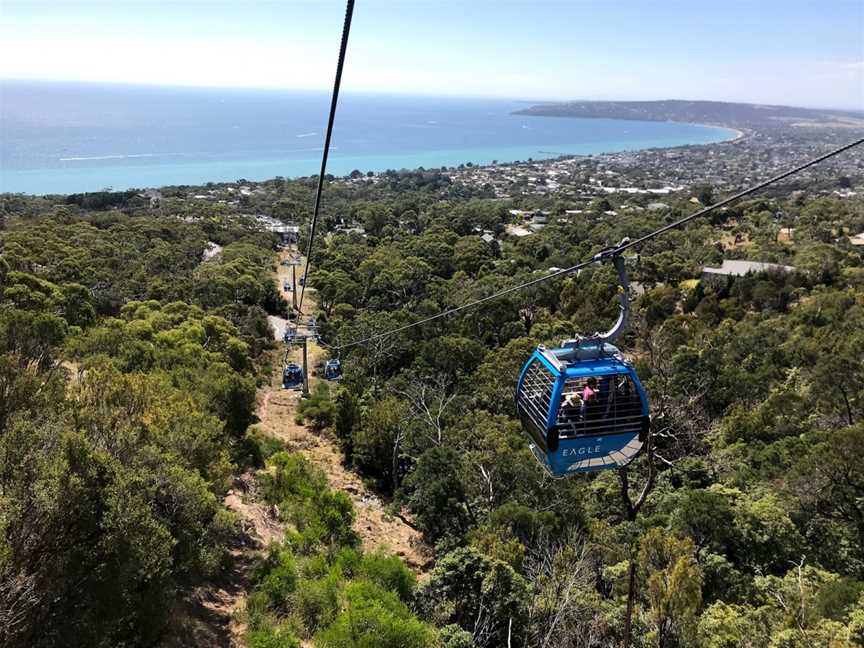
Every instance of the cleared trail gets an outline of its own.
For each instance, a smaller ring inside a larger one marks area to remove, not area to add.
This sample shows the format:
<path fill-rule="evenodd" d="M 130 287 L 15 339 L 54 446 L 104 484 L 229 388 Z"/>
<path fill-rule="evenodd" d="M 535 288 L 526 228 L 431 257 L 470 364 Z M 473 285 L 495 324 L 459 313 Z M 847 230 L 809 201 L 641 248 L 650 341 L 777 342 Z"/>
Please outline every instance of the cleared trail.
<path fill-rule="evenodd" d="M 245 608 L 249 586 L 249 572 L 256 559 L 263 555 L 268 545 L 283 539 L 285 527 L 279 520 L 275 510 L 258 500 L 255 475 L 248 472 L 235 479 L 234 486 L 224 498 L 225 506 L 237 515 L 241 532 L 237 544 L 230 549 L 230 566 L 216 582 L 198 589 L 187 604 L 191 618 L 197 621 L 192 629 L 192 645 L 225 648 L 245 648 L 243 637 L 246 630 L 242 613 Z"/>
<path fill-rule="evenodd" d="M 285 351 L 281 343 L 271 356 L 273 368 L 270 383 L 258 389 L 257 400 L 258 427 L 265 433 L 281 440 L 289 451 L 302 453 L 326 475 L 331 488 L 347 493 L 355 505 L 356 518 L 354 527 L 366 552 L 382 548 L 399 555 L 421 578 L 432 566 L 432 550 L 422 542 L 422 535 L 402 518 L 390 515 L 385 510 L 385 503 L 364 485 L 360 477 L 343 466 L 341 452 L 333 440 L 295 421 L 301 392 L 281 389 L 281 374 Z M 286 526 L 279 521 L 277 511 L 258 499 L 256 474 L 247 473 L 237 478 L 224 500 L 225 506 L 237 515 L 242 533 L 241 542 L 231 550 L 231 568 L 217 583 L 199 589 L 187 604 L 190 616 L 198 621 L 192 632 L 194 645 L 227 648 L 245 648 L 243 637 L 246 629 L 242 621 L 249 586 L 249 571 L 255 560 L 265 552 L 268 545 L 283 538 Z M 274 280 L 290 304 L 292 294 L 283 290 L 286 280 L 291 286 L 291 268 L 280 263 L 293 255 L 291 251 L 279 253 Z M 316 369 L 328 354 L 310 339 L 308 347 L 309 382 L 311 391 L 317 382 Z M 317 293 L 311 288 L 306 291 L 304 309 L 308 314 L 315 311 Z M 280 342 L 285 326 L 284 319 L 270 317 L 271 323 Z M 289 359 L 302 364 L 302 352 L 298 346 L 290 351 Z"/>
<path fill-rule="evenodd" d="M 402 519 L 385 513 L 383 502 L 365 486 L 359 476 L 343 466 L 341 452 L 335 442 L 325 434 L 316 433 L 308 427 L 294 422 L 300 391 L 281 390 L 281 349 L 274 359 L 271 384 L 259 391 L 259 427 L 267 433 L 283 441 L 288 450 L 301 452 L 326 474 L 331 488 L 346 492 L 354 503 L 357 517 L 354 527 L 362 540 L 364 549 L 373 550 L 379 547 L 386 547 L 402 558 L 417 574 L 426 571 L 431 563 L 431 550 L 423 544 L 421 534 Z M 317 384 L 316 367 L 320 368 L 327 355 L 326 351 L 310 340 L 308 344 L 308 355 L 310 390 Z M 292 253 L 285 251 L 280 254 L 276 280 L 281 289 L 287 279 L 290 285 L 291 268 L 281 265 L 281 261 L 290 257 Z M 303 311 L 309 313 L 315 312 L 317 294 L 313 288 L 307 288 Z M 297 347 L 288 356 L 299 365 L 302 361 L 302 351 Z M 282 293 L 290 301 L 290 293 Z"/>

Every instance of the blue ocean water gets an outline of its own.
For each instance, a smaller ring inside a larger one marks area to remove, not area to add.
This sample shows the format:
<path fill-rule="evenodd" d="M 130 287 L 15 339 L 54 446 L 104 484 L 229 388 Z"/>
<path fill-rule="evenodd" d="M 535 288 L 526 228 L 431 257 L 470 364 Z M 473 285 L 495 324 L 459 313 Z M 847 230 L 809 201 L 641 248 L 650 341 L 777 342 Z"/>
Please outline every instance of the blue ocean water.
<path fill-rule="evenodd" d="M 174 88 L 166 87 L 0 81 L 0 192 L 59 193 L 172 185 L 310 175 L 318 171 L 329 102 L 327 94 L 316 92 Z M 547 158 L 568 154 L 584 154 L 714 142 L 732 138 L 736 133 L 727 129 L 688 124 L 517 116 L 511 112 L 526 105 L 507 100 L 343 94 L 340 100 L 327 172 L 339 175 L 360 171 L 446 166 Z"/>

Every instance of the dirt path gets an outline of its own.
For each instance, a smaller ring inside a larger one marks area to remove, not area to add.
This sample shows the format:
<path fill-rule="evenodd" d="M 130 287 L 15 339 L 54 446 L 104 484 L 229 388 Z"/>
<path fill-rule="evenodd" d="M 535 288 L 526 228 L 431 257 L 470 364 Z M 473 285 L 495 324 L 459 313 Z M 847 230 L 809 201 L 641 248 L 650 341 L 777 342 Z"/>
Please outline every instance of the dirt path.
<path fill-rule="evenodd" d="M 326 474 L 331 488 L 347 493 L 355 504 L 356 518 L 354 527 L 366 551 L 384 547 L 399 556 L 420 576 L 429 571 L 433 552 L 423 544 L 421 534 L 403 519 L 386 513 L 383 502 L 366 487 L 358 476 L 343 466 L 341 453 L 333 440 L 294 422 L 301 392 L 281 389 L 281 373 L 285 350 L 281 345 L 273 354 L 273 371 L 270 384 L 259 389 L 257 402 L 258 428 L 283 441 L 288 450 L 301 452 Z M 231 550 L 232 566 L 222 581 L 197 592 L 190 603 L 192 617 L 202 620 L 204 627 L 194 629 L 194 645 L 242 648 L 245 629 L 242 619 L 249 587 L 248 572 L 254 561 L 270 543 L 280 541 L 285 531 L 274 510 L 257 500 L 255 475 L 247 473 L 237 479 L 223 501 L 226 507 L 237 514 L 243 534 L 242 542 Z M 317 382 L 317 368 L 326 357 L 326 351 L 310 340 L 308 350 L 310 391 Z M 291 293 L 282 289 L 286 280 L 291 284 L 291 268 L 280 263 L 293 255 L 290 251 L 280 252 L 275 280 L 286 299 L 291 303 Z M 304 311 L 310 313 L 315 311 L 315 292 L 310 288 L 304 299 Z M 302 364 L 301 348 L 293 347 L 288 358 Z"/>
<path fill-rule="evenodd" d="M 275 361 L 271 385 L 259 390 L 259 426 L 266 432 L 283 441 L 289 450 L 302 452 L 326 474 L 331 488 L 346 492 L 354 503 L 357 516 L 354 528 L 362 539 L 364 550 L 386 547 L 400 557 L 419 574 L 427 571 L 431 563 L 431 551 L 422 542 L 421 534 L 404 520 L 386 513 L 383 502 L 365 486 L 358 476 L 343 466 L 341 452 L 333 440 L 294 422 L 296 410 L 301 392 L 281 389 L 281 364 Z M 310 391 L 319 380 L 316 376 L 327 356 L 326 351 L 310 340 L 308 346 L 308 358 Z M 315 311 L 316 297 L 314 289 L 308 289 L 304 298 L 304 312 L 311 313 Z M 278 281 L 281 288 L 286 277 L 290 278 L 291 268 L 279 265 Z M 289 360 L 302 364 L 302 350 L 296 346 L 289 354 Z M 290 252 L 280 254 L 280 259 L 289 258 Z M 289 300 L 291 293 L 283 293 Z"/>
<path fill-rule="evenodd" d="M 266 549 L 270 543 L 280 541 L 286 529 L 272 508 L 258 502 L 255 476 L 248 472 L 235 479 L 233 487 L 226 495 L 223 501 L 226 507 L 237 515 L 241 532 L 236 543 L 230 550 L 230 567 L 216 582 L 198 588 L 185 603 L 186 612 L 190 622 L 185 631 L 189 641 L 167 642 L 168 646 L 188 645 L 227 648 L 244 648 L 243 636 L 246 629 L 242 619 L 249 587 L 249 572 L 254 562 Z"/>
<path fill-rule="evenodd" d="M 404 559 L 415 572 L 422 572 L 428 569 L 431 557 L 429 550 L 422 543 L 420 533 L 399 518 L 386 513 L 383 502 L 366 487 L 358 476 L 343 466 L 341 453 L 335 443 L 325 435 L 316 434 L 306 427 L 295 422 L 296 408 L 300 398 L 300 391 L 282 390 L 278 385 L 282 370 L 274 363 L 273 386 L 262 390 L 259 408 L 262 430 L 283 441 L 288 450 L 301 452 L 326 474 L 331 488 L 346 492 L 354 503 L 357 517 L 354 527 L 361 538 L 365 550 L 386 547 Z M 309 366 L 314 367 L 327 355 L 319 346 L 310 344 L 309 351 Z M 295 350 L 288 357 L 299 363 L 301 359 L 299 350 Z M 314 374 L 310 376 L 310 389 L 314 389 L 317 379 Z"/>

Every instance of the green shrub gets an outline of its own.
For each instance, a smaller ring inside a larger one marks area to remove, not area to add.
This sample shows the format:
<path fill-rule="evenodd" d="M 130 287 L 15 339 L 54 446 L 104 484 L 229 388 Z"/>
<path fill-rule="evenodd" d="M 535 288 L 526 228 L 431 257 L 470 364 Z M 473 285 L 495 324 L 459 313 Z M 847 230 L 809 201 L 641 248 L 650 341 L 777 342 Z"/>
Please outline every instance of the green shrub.
<path fill-rule="evenodd" d="M 413 597 L 416 586 L 416 576 L 409 570 L 398 556 L 385 554 L 379 550 L 374 553 L 364 555 L 362 559 L 361 570 L 363 577 L 385 589 L 396 593 L 403 602 L 409 602 Z"/>
<path fill-rule="evenodd" d="M 319 493 L 327 488 L 326 478 L 322 472 L 316 468 L 301 454 L 284 452 L 275 453 L 270 459 L 270 466 L 274 470 L 261 476 L 262 492 L 266 501 L 271 504 L 281 504 L 287 501 L 300 502 L 312 500 Z"/>
<path fill-rule="evenodd" d="M 399 599 L 397 595 L 369 582 L 357 581 L 346 586 L 344 609 L 331 625 L 316 635 L 315 643 L 322 648 L 425 648 L 439 645 L 437 634 L 432 627 L 419 621 Z"/>
<path fill-rule="evenodd" d="M 326 491 L 320 495 L 316 502 L 317 515 L 324 531 L 322 540 L 331 545 L 354 545 L 359 541 L 352 527 L 355 517 L 355 513 L 353 503 L 348 495 L 342 492 Z"/>
<path fill-rule="evenodd" d="M 815 606 L 819 616 L 837 620 L 841 620 L 845 615 L 856 603 L 864 592 L 864 582 L 846 578 L 840 578 L 826 582 L 819 590 L 816 599 Z"/>
<path fill-rule="evenodd" d="M 288 551 L 280 551 L 278 562 L 264 577 L 259 586 L 259 590 L 266 595 L 271 608 L 284 610 L 287 606 L 290 595 L 295 591 L 298 579 L 295 560 Z"/>
<path fill-rule="evenodd" d="M 336 406 L 331 399 L 330 388 L 327 383 L 319 382 L 314 388 L 309 399 L 301 400 L 298 406 L 296 419 L 299 424 L 307 422 L 316 430 L 321 430 L 332 425 L 336 414 Z"/>
<path fill-rule="evenodd" d="M 294 611 L 305 628 L 310 635 L 331 623 L 339 609 L 339 596 L 341 581 L 337 573 L 331 573 L 324 577 L 316 580 L 303 580 L 299 582 L 293 601 L 295 607 Z"/>
<path fill-rule="evenodd" d="M 415 577 L 397 557 L 378 552 L 367 556 L 358 548 L 359 540 L 352 528 L 355 514 L 353 503 L 346 493 L 330 491 L 323 473 L 301 455 L 279 451 L 270 458 L 270 470 L 262 475 L 262 489 L 266 501 L 279 504 L 282 518 L 292 523 L 296 530 L 289 530 L 282 545 L 273 549 L 254 569 L 252 579 L 256 586 L 247 603 L 250 645 L 271 646 L 266 642 L 294 641 L 294 634 L 277 632 L 281 617 L 289 619 L 304 637 L 315 637 L 318 645 L 332 645 L 414 647 L 439 645 L 434 631 L 417 620 L 404 604 L 412 600 L 416 584 Z"/>
<path fill-rule="evenodd" d="M 464 630 L 454 623 L 443 627 L 440 631 L 441 641 L 444 648 L 474 648 L 474 643 L 472 634 Z"/>
<path fill-rule="evenodd" d="M 279 626 L 258 629 L 250 633 L 247 638 L 248 648 L 299 648 L 300 642 L 290 629 Z"/>
<path fill-rule="evenodd" d="M 359 548 L 346 546 L 340 548 L 335 551 L 332 557 L 333 566 L 337 566 L 345 578 L 354 578 L 361 570 L 366 557 Z"/>

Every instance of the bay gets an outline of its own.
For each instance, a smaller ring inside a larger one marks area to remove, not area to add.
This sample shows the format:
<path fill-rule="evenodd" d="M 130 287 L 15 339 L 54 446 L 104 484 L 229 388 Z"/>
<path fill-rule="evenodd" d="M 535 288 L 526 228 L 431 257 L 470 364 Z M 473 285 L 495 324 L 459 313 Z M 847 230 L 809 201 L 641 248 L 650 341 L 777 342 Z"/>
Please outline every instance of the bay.
<path fill-rule="evenodd" d="M 318 172 L 330 97 L 320 92 L 187 88 L 67 83 L 2 81 L 0 85 L 0 192 L 59 193 L 135 188 L 310 175 Z M 508 100 L 348 93 L 341 95 L 327 172 L 337 175 L 391 169 L 450 166 L 549 158 L 570 154 L 587 154 L 718 142 L 736 137 L 734 130 L 692 124 L 525 116 L 511 114 L 528 104 Z"/>

